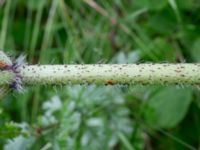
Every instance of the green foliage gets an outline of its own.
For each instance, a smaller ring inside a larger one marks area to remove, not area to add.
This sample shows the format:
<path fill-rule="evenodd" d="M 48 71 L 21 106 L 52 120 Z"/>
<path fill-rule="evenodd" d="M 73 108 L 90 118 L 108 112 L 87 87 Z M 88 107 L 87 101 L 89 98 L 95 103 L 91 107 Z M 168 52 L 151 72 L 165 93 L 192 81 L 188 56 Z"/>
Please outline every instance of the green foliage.
<path fill-rule="evenodd" d="M 149 120 L 150 125 L 157 128 L 171 128 L 177 126 L 177 125 L 185 116 L 188 110 L 192 100 L 192 95 L 191 90 L 186 88 L 184 89 L 182 89 L 174 87 L 166 87 L 158 90 L 158 92 L 151 96 L 147 103 L 147 107 L 151 110 L 153 110 L 153 112 L 145 112 L 148 114 L 146 114 L 147 119 L 151 119 L 153 120 Z M 153 115 L 150 113 L 153 113 L 154 117 L 148 116 L 149 114 Z"/>
<path fill-rule="evenodd" d="M 0 126 L 0 138 L 3 139 L 10 139 L 14 138 L 18 136 L 22 133 L 22 129 L 18 126 L 20 125 L 10 122 L 12 123 L 8 123 L 4 124 L 6 125 Z"/>
<path fill-rule="evenodd" d="M 135 5 L 139 7 L 145 7 L 151 10 L 155 10 L 154 11 L 163 9 L 167 4 L 169 2 L 166 0 L 142 0 L 138 1 L 135 1 Z"/>
<path fill-rule="evenodd" d="M 68 88 L 67 101 L 66 99 L 61 109 L 61 118 L 63 118 L 60 123 L 60 131 L 58 135 L 58 139 L 59 143 L 63 146 L 68 147 L 68 149 L 103 149 L 109 149 L 115 146 L 119 142 L 119 138 L 118 134 L 125 134 L 130 136 L 133 130 L 131 121 L 128 116 L 129 116 L 129 110 L 125 106 L 125 102 L 122 96 L 120 91 L 114 87 L 98 87 L 92 86 L 86 87 L 74 86 Z"/>
<path fill-rule="evenodd" d="M 9 141 L 8 142 L 4 147 L 5 150 L 25 150 L 30 148 L 33 144 L 35 140 L 34 137 L 27 137 L 19 136 L 14 139 Z"/>
<path fill-rule="evenodd" d="M 191 48 L 191 55 L 195 62 L 199 62 L 200 60 L 200 56 L 199 58 L 200 54 L 200 48 L 199 50 L 200 44 L 200 39 L 199 38 L 195 41 L 194 42 L 194 43 L 192 47 Z"/>

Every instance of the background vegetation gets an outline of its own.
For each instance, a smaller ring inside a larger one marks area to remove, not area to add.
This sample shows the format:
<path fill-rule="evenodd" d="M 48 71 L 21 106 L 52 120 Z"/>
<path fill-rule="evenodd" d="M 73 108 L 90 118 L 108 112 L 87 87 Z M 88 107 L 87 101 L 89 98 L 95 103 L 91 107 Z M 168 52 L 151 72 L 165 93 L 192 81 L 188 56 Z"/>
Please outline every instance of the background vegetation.
<path fill-rule="evenodd" d="M 168 86 L 142 86 L 138 85 L 124 86 L 65 85 L 56 87 L 48 86 L 41 86 L 27 87 L 24 93 L 10 93 L 3 97 L 0 103 L 0 141 L 1 149 L 12 150 L 40 149 L 45 150 L 49 149 L 58 150 L 62 149 L 75 150 L 147 150 L 177 150 L 200 149 L 200 93 L 198 87 Z M 200 61 L 200 0 L 94 0 L 19 0 L 0 0 L 0 48 L 7 52 L 13 57 L 25 54 L 29 64 L 51 64 L 112 63 L 132 63 L 155 62 L 160 63 L 165 62 L 176 63 L 187 62 L 191 63 Z"/>

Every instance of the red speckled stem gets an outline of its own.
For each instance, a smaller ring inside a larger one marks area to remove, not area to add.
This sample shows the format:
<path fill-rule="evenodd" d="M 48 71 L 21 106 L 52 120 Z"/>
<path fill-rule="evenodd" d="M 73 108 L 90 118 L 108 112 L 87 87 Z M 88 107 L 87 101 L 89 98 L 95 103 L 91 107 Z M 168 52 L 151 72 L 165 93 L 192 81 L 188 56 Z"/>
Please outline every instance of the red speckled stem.
<path fill-rule="evenodd" d="M 170 84 L 184 84 L 195 85 L 200 84 L 200 64 L 95 64 L 93 65 L 29 65 L 23 66 L 19 68 L 20 72 L 20 76 L 22 77 L 22 81 L 27 84 L 93 84 L 91 83 L 98 84 L 106 84 L 110 85 L 117 84 L 139 84 L 143 85 L 150 84 L 159 84 L 163 85 Z"/>

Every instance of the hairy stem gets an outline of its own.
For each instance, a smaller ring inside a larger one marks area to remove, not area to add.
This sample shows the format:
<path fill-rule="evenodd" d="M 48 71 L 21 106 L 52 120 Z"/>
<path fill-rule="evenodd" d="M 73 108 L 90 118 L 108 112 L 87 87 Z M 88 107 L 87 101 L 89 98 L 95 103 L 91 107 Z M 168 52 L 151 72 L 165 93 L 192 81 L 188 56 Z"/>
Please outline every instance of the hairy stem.
<path fill-rule="evenodd" d="M 12 83 L 14 79 L 15 75 L 16 74 L 11 71 L 0 71 L 0 85 L 3 85 Z"/>
<path fill-rule="evenodd" d="M 22 78 L 23 83 L 28 84 L 89 84 L 93 83 L 98 84 L 105 84 L 109 85 L 118 84 L 143 84 L 141 85 L 150 84 L 190 84 L 194 85 L 200 84 L 200 64 L 137 64 L 96 64 L 94 65 L 24 65 L 19 68 L 19 74 Z"/>

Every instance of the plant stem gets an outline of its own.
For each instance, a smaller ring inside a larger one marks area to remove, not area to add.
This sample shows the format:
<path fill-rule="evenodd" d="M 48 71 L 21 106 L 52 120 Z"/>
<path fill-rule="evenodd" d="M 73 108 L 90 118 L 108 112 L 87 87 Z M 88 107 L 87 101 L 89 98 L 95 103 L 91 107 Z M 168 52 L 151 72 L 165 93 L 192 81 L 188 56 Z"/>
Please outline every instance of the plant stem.
<path fill-rule="evenodd" d="M 0 71 L 0 85 L 2 86 L 3 85 L 12 83 L 14 79 L 15 75 L 16 74 L 11 71 Z"/>
<path fill-rule="evenodd" d="M 96 64 L 94 65 L 31 65 L 23 66 L 19 68 L 19 74 L 22 78 L 23 83 L 28 84 L 92 84 L 90 83 L 111 85 L 116 84 L 139 84 L 143 85 L 148 84 L 159 84 L 163 85 L 170 84 L 186 84 L 195 85 L 200 84 L 200 64 L 137 64 Z"/>

